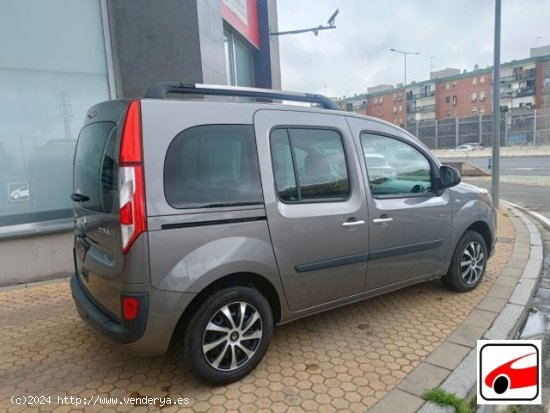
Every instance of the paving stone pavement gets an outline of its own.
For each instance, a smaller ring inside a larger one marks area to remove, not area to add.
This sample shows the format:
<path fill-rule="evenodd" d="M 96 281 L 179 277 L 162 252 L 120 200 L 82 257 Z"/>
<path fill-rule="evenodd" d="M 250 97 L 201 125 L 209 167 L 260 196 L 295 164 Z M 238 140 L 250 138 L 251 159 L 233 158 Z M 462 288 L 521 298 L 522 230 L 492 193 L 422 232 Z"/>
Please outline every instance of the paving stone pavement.
<path fill-rule="evenodd" d="M 225 411 L 260 412 L 313 411 L 317 412 L 350 411 L 364 412 L 390 393 L 403 402 L 399 412 L 415 411 L 421 404 L 408 392 L 419 393 L 423 388 L 410 373 L 429 356 L 437 373 L 429 371 L 431 387 L 442 380 L 439 373 L 453 369 L 478 330 L 491 321 L 487 312 L 499 311 L 509 296 L 507 286 L 494 284 L 512 254 L 514 242 L 498 243 L 496 254 L 489 262 L 485 279 L 476 290 L 462 295 L 448 291 L 436 280 L 297 321 L 277 328 L 274 339 L 264 360 L 252 374 L 239 382 L 216 388 L 199 383 L 186 368 L 178 364 L 176 355 L 172 352 L 162 357 L 142 358 L 126 355 L 88 331 L 77 316 L 67 281 L 0 290 L 0 411 L 159 411 L 159 405 L 137 406 L 117 403 L 92 406 L 58 405 L 57 396 L 117 398 L 147 396 L 154 397 L 189 398 L 189 404 L 162 408 L 162 412 L 178 411 L 219 412 Z M 12 404 L 11 396 L 51 396 L 51 403 L 34 406 Z M 499 215 L 499 238 L 514 240 L 514 228 L 506 212 Z M 454 357 L 444 357 L 445 350 L 437 349 L 451 334 L 456 338 L 447 345 Z M 474 323 L 470 331 L 454 332 L 467 317 Z M 371 411 L 385 412 L 382 402 Z M 479 312 L 470 313 L 480 303 Z"/>

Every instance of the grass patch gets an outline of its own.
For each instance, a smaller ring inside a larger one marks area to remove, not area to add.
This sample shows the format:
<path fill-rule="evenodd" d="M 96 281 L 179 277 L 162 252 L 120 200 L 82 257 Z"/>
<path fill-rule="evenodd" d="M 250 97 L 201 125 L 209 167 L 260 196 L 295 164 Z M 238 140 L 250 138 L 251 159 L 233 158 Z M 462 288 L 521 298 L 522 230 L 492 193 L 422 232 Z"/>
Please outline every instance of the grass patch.
<path fill-rule="evenodd" d="M 454 394 L 453 394 L 441 389 L 432 389 L 427 391 L 423 394 L 423 398 L 428 401 L 430 401 L 441 406 L 449 406 L 454 407 L 457 413 L 475 413 L 475 409 L 474 409 L 465 401 Z"/>

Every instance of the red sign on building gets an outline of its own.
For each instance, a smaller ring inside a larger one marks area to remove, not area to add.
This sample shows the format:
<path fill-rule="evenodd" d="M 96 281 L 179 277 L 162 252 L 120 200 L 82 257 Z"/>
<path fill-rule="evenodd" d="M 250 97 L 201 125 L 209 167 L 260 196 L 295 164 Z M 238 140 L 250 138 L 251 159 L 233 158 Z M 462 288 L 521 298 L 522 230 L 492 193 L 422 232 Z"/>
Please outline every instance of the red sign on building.
<path fill-rule="evenodd" d="M 224 19 L 253 45 L 258 48 L 260 48 L 260 39 L 258 23 L 258 7 L 257 0 L 222 0 L 222 14 Z"/>

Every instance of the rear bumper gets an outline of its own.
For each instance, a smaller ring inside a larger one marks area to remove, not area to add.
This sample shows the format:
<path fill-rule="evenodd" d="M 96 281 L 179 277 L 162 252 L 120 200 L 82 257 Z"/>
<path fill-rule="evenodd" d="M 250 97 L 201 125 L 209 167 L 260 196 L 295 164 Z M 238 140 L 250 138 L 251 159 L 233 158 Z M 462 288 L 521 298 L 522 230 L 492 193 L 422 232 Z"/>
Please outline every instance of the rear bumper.
<path fill-rule="evenodd" d="M 106 314 L 88 297 L 76 275 L 72 276 L 70 283 L 73 297 L 78 311 L 83 321 L 94 333 L 115 344 L 124 352 L 138 355 L 155 356 L 164 354 L 168 349 L 180 318 L 184 311 L 194 298 L 196 294 L 158 290 L 147 284 L 124 284 L 125 295 L 134 296 L 144 296 L 146 300 L 140 311 L 135 323 L 125 321 L 121 323 Z"/>
<path fill-rule="evenodd" d="M 130 321 L 124 320 L 121 321 L 115 320 L 101 310 L 86 294 L 77 276 L 73 275 L 71 278 L 70 283 L 72 294 L 78 312 L 83 321 L 94 331 L 115 343 L 124 344 L 135 342 L 142 337 L 145 331 L 147 324 L 149 302 L 147 293 L 130 292 L 124 295 L 135 297 L 139 300 L 139 309 L 136 318 Z"/>

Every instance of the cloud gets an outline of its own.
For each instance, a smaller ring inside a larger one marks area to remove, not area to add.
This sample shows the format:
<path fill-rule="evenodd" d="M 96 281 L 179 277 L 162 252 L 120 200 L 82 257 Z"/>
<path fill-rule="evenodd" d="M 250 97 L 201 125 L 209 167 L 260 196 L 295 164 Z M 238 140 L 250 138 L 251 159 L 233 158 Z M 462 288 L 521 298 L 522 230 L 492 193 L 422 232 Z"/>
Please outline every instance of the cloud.
<path fill-rule="evenodd" d="M 283 89 L 324 93 L 325 87 L 329 96 L 351 95 L 365 92 L 367 87 L 380 83 L 396 84 L 403 81 L 403 57 L 388 50 L 392 48 L 420 52 L 419 56 L 410 56 L 407 60 L 407 81 L 421 81 L 429 78 L 431 56 L 434 71 L 448 67 L 471 70 L 475 64 L 484 67 L 493 65 L 494 0 L 387 0 L 383 1 L 361 0 L 278 0 L 279 31 L 313 27 L 325 23 L 336 8 L 341 9 L 336 21 L 337 29 L 322 31 L 317 37 L 310 33 L 280 37 L 281 64 Z M 504 0 L 502 7 L 502 37 L 501 58 L 502 62 L 529 57 L 529 48 L 534 46 L 536 36 L 543 36 L 538 45 L 550 44 L 550 1 L 536 0 Z"/>

